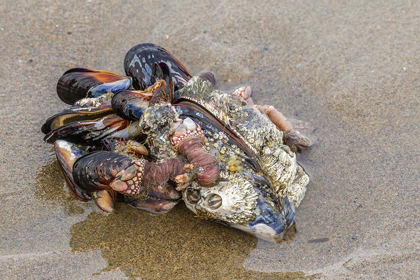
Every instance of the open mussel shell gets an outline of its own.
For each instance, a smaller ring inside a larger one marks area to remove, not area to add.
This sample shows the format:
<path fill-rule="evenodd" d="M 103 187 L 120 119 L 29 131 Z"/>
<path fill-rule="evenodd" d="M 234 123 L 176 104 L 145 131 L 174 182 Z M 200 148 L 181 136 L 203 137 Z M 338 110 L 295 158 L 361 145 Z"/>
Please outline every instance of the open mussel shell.
<path fill-rule="evenodd" d="M 53 130 L 70 123 L 78 121 L 85 121 L 94 120 L 105 116 L 113 113 L 110 101 L 104 101 L 97 107 L 90 107 L 74 106 L 48 118 L 44 124 L 41 128 L 41 130 L 45 135 Z"/>
<path fill-rule="evenodd" d="M 44 137 L 44 141 L 51 143 L 59 139 L 69 141 L 78 144 L 82 144 L 86 145 L 95 144 L 108 137 L 119 137 L 123 138 L 134 137 L 139 134 L 137 123 L 131 122 L 113 114 L 97 120 L 91 121 L 78 121 L 63 125 L 51 131 Z"/>
<path fill-rule="evenodd" d="M 127 75 L 133 78 L 133 88 L 143 90 L 150 86 L 155 82 L 160 79 L 166 80 L 166 76 L 170 74 L 172 79 L 174 80 L 174 84 L 175 90 L 182 88 L 183 86 L 192 76 L 188 70 L 183 66 L 181 62 L 165 49 L 159 46 L 149 43 L 143 43 L 135 46 L 129 50 L 124 59 L 124 68 Z"/>
<path fill-rule="evenodd" d="M 75 182 L 72 175 L 73 171 L 73 166 L 77 159 L 84 156 L 85 152 L 74 144 L 63 140 L 59 140 L 54 143 L 56 156 L 61 170 L 64 176 L 66 182 L 70 190 L 75 196 L 81 200 L 86 201 L 91 200 L 91 193 L 88 191 L 79 187 Z"/>
<path fill-rule="evenodd" d="M 107 93 L 110 91 L 114 93 L 124 89 L 128 89 L 131 85 L 131 78 L 122 76 L 109 72 L 83 68 L 74 68 L 65 72 L 58 82 L 57 87 L 57 93 L 60 99 L 64 102 L 71 105 L 81 99 L 88 97 L 97 97 Z"/>
<path fill-rule="evenodd" d="M 152 97 L 152 95 L 149 95 L 143 91 L 123 90 L 114 95 L 112 102 L 112 107 L 116 114 L 124 118 L 131 120 L 139 120 L 143 114 L 144 110 L 148 108 L 150 100 Z"/>

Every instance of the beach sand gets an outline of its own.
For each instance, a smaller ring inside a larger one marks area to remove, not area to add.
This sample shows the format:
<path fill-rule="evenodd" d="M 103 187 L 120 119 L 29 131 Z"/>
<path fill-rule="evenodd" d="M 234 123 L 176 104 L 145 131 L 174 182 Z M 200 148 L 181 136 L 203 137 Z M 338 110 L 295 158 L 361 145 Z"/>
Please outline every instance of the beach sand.
<path fill-rule="evenodd" d="M 420 205 L 419 196 L 420 174 L 420 55 L 420 3 L 416 1 L 273 1 L 222 1 L 218 3 L 179 1 L 65 1 L 3 0 L 0 4 L 0 101 L 1 134 L 0 159 L 0 279 L 291 279 L 300 278 L 339 279 L 414 278 L 420 276 Z M 228 91 L 242 85 L 251 85 L 256 103 L 273 105 L 292 121 L 296 128 L 312 139 L 314 145 L 299 155 L 299 160 L 311 176 L 306 197 L 297 211 L 297 234 L 281 244 L 266 243 L 233 228 L 197 219 L 181 203 L 169 214 L 157 216 L 118 203 L 115 213 L 107 216 L 92 203 L 80 203 L 69 194 L 54 156 L 53 147 L 43 142 L 40 127 L 48 117 L 67 107 L 55 94 L 56 81 L 69 68 L 82 67 L 106 70 L 123 74 L 123 57 L 133 45 L 151 41 L 168 49 L 193 73 L 211 69 L 217 76 L 219 89 Z"/>

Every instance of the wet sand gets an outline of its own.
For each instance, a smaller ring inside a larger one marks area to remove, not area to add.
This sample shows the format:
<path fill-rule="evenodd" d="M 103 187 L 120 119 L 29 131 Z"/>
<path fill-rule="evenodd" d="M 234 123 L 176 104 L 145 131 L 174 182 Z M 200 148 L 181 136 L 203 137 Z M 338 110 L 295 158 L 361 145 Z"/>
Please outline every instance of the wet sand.
<path fill-rule="evenodd" d="M 333 1 L 289 2 L 267 1 L 263 3 L 232 1 L 192 4 L 182 0 L 170 4 L 163 1 L 127 1 L 123 3 L 99 1 L 5 1 L 0 2 L 0 49 L 2 61 L 0 65 L 0 106 L 2 144 L 0 150 L 0 277 L 4 279 L 192 279 L 291 279 L 308 277 L 324 279 L 351 278 L 414 278 L 420 274 L 420 203 L 419 198 L 420 170 L 420 67 L 420 4 L 416 1 Z M 55 95 L 56 80 L 70 67 L 84 67 L 101 69 L 123 74 L 123 58 L 128 49 L 141 42 L 154 42 L 173 52 L 193 74 L 205 69 L 215 72 L 221 89 L 230 90 L 242 85 L 251 85 L 256 103 L 273 105 L 289 117 L 298 128 L 313 140 L 314 146 L 300 154 L 300 161 L 312 177 L 305 199 L 297 211 L 297 234 L 287 242 L 273 245 L 228 227 L 196 219 L 182 204 L 166 215 L 156 216 L 120 204 L 113 215 L 102 214 L 93 204 L 76 201 L 68 192 L 54 157 L 52 146 L 43 142 L 40 128 L 45 118 L 67 107 Z"/>

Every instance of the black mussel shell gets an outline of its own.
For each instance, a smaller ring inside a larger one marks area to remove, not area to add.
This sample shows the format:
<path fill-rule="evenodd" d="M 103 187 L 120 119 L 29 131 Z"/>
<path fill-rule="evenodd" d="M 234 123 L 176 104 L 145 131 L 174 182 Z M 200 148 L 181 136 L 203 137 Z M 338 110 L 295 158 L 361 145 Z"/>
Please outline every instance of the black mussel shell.
<path fill-rule="evenodd" d="M 126 156 L 117 153 L 106 151 L 99 151 L 84 156 L 80 158 L 74 163 L 72 175 L 75 183 L 80 187 L 88 191 L 96 191 L 106 189 L 110 189 L 109 185 L 115 178 L 120 171 L 132 164 L 132 159 Z"/>
<path fill-rule="evenodd" d="M 133 87 L 136 89 L 143 90 L 152 85 L 156 81 L 160 79 L 166 80 L 166 76 L 170 73 L 174 81 L 175 90 L 182 88 L 183 86 L 192 76 L 188 70 L 170 53 L 162 47 L 149 43 L 144 43 L 135 46 L 129 50 L 124 59 L 124 68 L 127 75 L 133 77 Z"/>
<path fill-rule="evenodd" d="M 115 115 L 109 115 L 101 119 L 92 121 L 78 121 L 63 125 L 51 131 L 44 137 L 44 142 L 53 143 L 58 139 L 69 141 L 73 143 L 88 145 L 95 144 L 107 137 L 113 136 L 120 137 L 128 137 L 129 135 L 135 128 L 131 128 L 131 122 Z"/>
<path fill-rule="evenodd" d="M 116 114 L 126 119 L 133 120 L 139 120 L 142 115 L 144 111 L 149 105 L 150 100 L 152 96 L 149 96 L 142 91 L 127 90 L 123 90 L 114 95 L 112 102 L 112 107 Z"/>
<path fill-rule="evenodd" d="M 103 101 L 99 107 L 90 107 L 74 106 L 48 118 L 44 124 L 41 128 L 41 131 L 45 134 L 66 124 L 78 121 L 83 121 L 94 120 L 105 116 L 113 113 L 110 101 Z"/>
<path fill-rule="evenodd" d="M 131 78 L 122 76 L 109 72 L 83 68 L 74 68 L 65 72 L 58 82 L 57 87 L 57 94 L 62 101 L 68 104 L 72 104 L 81 99 L 88 97 L 97 97 L 107 93 L 110 91 L 114 93 L 118 92 L 119 90 L 128 89 L 131 85 Z"/>
<path fill-rule="evenodd" d="M 159 80 L 145 90 L 143 91 L 123 90 L 114 95 L 111 102 L 113 110 L 121 117 L 130 120 L 139 120 L 143 113 L 146 108 L 152 106 L 159 103 L 163 99 L 168 98 L 165 93 L 166 82 L 163 80 Z"/>

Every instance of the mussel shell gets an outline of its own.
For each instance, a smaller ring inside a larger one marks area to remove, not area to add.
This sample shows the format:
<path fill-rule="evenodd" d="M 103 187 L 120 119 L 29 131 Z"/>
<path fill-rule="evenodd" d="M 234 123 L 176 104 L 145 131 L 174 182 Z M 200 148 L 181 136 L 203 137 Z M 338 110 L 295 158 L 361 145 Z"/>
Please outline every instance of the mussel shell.
<path fill-rule="evenodd" d="M 114 93 L 118 92 L 119 90 L 128 89 L 131 85 L 131 78 L 118 75 L 110 72 L 90 69 L 82 68 L 74 68 L 65 72 L 59 80 L 57 84 L 57 94 L 62 101 L 68 104 L 73 104 L 80 99 L 88 97 L 97 97 L 110 91 Z"/>
<path fill-rule="evenodd" d="M 183 86 L 192 76 L 188 70 L 183 66 L 181 62 L 165 49 L 159 46 L 149 43 L 144 43 L 135 46 L 129 50 L 124 59 L 124 67 L 126 75 L 133 77 L 133 88 L 142 90 L 152 85 L 157 80 L 162 79 L 166 80 L 165 74 L 167 75 L 166 67 L 174 80 L 174 84 L 175 90 L 182 88 Z M 165 69 L 160 71 L 156 68 L 158 66 Z"/>
<path fill-rule="evenodd" d="M 277 242 L 283 241 L 286 232 L 295 225 L 295 212 L 292 207 L 287 196 L 278 200 L 278 202 L 272 202 L 261 195 L 257 200 L 257 212 L 259 213 L 254 220 L 247 222 L 245 230 L 259 238 L 265 240 Z"/>
<path fill-rule="evenodd" d="M 60 168 L 61 169 L 67 184 L 70 190 L 74 195 L 76 197 L 81 200 L 86 201 L 91 200 L 91 196 L 90 192 L 80 188 L 74 181 L 72 173 L 74 164 L 77 159 L 85 155 L 84 151 L 73 144 L 63 140 L 59 140 L 54 143 L 55 148 L 55 152 Z"/>
<path fill-rule="evenodd" d="M 73 143 L 86 145 L 95 144 L 107 137 L 114 135 L 117 137 L 123 137 L 125 133 L 118 133 L 124 130 L 127 138 L 128 134 L 133 132 L 130 127 L 131 122 L 115 115 L 109 115 L 104 118 L 92 121 L 78 121 L 66 124 L 51 131 L 44 137 L 44 141 L 51 143 L 60 139 L 69 141 Z"/>
<path fill-rule="evenodd" d="M 254 221 L 249 221 L 248 226 L 252 228 L 259 224 L 263 224 L 272 228 L 276 233 L 278 237 L 282 237 L 286 231 L 294 225 L 296 216 L 293 208 L 287 196 L 283 197 L 277 197 L 273 191 L 273 188 L 267 179 L 262 176 L 254 175 L 254 188 L 260 195 L 257 201 L 260 215 L 257 216 Z"/>
<path fill-rule="evenodd" d="M 123 90 L 114 95 L 112 102 L 112 107 L 116 114 L 124 118 L 131 120 L 139 120 L 143 113 L 145 109 L 149 106 L 149 102 L 152 96 L 146 96 L 143 91 Z"/>
<path fill-rule="evenodd" d="M 89 191 L 96 191 L 106 189 L 110 189 L 109 185 L 115 178 L 118 173 L 132 164 L 132 159 L 126 156 L 117 153 L 106 151 L 99 151 L 97 152 L 91 153 L 80 158 L 74 163 L 72 175 L 75 183 L 82 188 Z"/>
<path fill-rule="evenodd" d="M 105 116 L 112 113 L 111 101 L 103 101 L 100 106 L 95 108 L 89 107 L 74 106 L 48 118 L 41 128 L 41 131 L 45 134 L 64 125 L 74 122 L 79 121 L 85 121 L 94 120 Z"/>
<path fill-rule="evenodd" d="M 202 72 L 199 74 L 199 78 L 205 81 L 207 81 L 211 83 L 214 89 L 216 87 L 216 83 L 217 83 L 216 79 L 215 74 L 209 71 L 204 71 L 206 72 Z"/>

